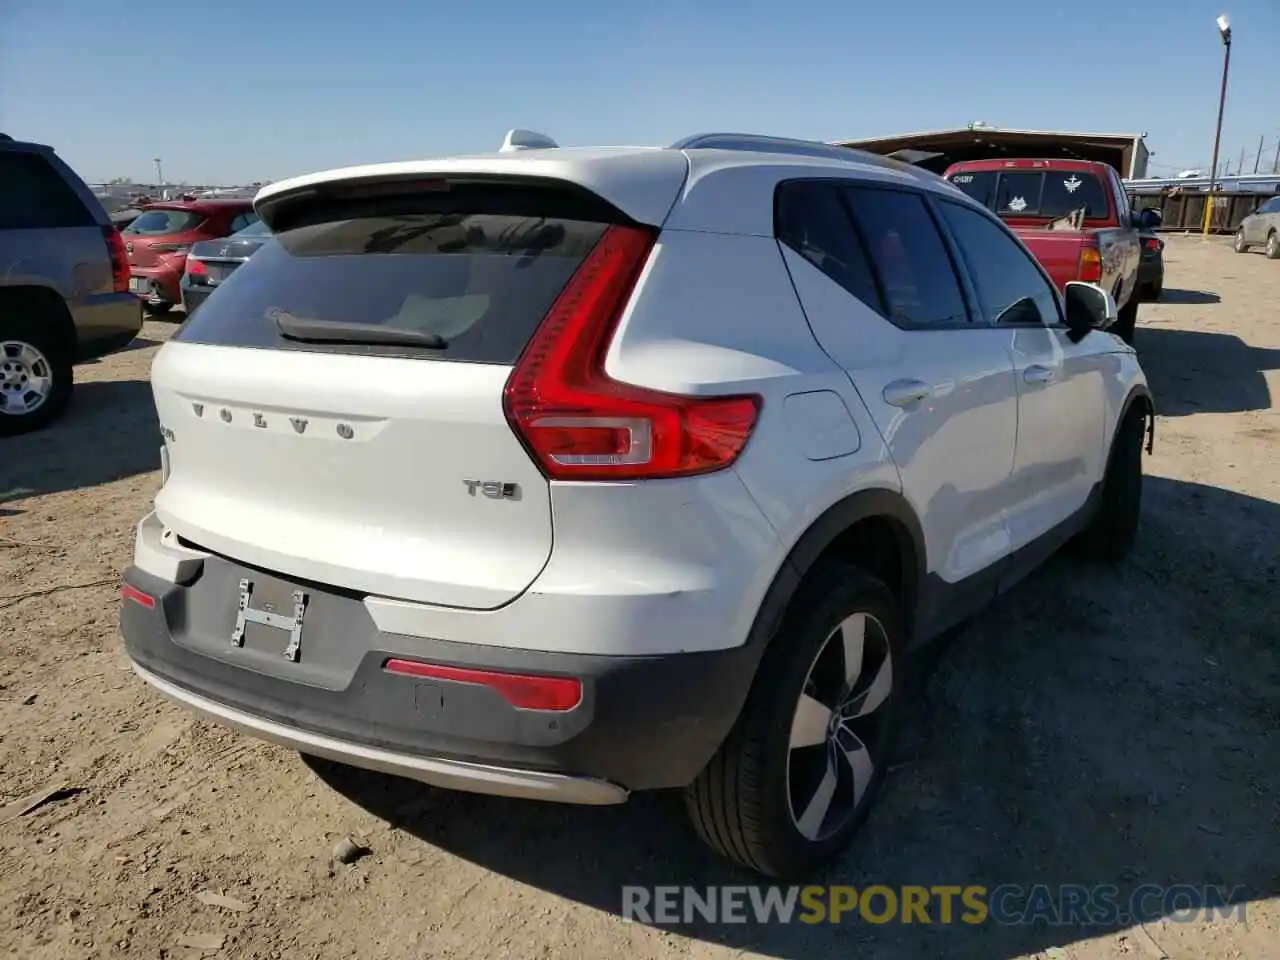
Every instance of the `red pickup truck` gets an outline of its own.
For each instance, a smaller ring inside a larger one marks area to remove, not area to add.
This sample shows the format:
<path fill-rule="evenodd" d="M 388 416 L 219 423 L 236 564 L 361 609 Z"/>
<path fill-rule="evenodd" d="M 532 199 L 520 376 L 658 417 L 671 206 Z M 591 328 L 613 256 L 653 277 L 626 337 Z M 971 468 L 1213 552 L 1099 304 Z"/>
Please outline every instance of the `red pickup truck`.
<path fill-rule="evenodd" d="M 1110 330 L 1132 344 L 1138 305 L 1137 279 L 1141 252 L 1138 223 L 1118 174 L 1106 163 L 1070 160 L 1021 159 L 993 159 L 953 163 L 943 176 L 1003 219 L 1044 267 L 1061 291 L 1069 281 L 1093 282 L 1114 295 L 1119 315 Z"/>

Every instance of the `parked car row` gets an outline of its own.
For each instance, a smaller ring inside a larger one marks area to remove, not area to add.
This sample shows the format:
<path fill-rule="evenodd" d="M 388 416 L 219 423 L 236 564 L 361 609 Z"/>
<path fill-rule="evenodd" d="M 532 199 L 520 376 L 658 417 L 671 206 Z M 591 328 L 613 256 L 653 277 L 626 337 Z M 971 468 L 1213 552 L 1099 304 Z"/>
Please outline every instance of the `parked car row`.
<path fill-rule="evenodd" d="M 137 217 L 123 229 L 130 271 L 129 289 L 143 299 L 144 309 L 151 315 L 165 314 L 182 301 L 182 282 L 189 252 L 194 244 L 224 238 L 259 222 L 251 199 L 197 199 L 158 202 L 145 205 Z"/>

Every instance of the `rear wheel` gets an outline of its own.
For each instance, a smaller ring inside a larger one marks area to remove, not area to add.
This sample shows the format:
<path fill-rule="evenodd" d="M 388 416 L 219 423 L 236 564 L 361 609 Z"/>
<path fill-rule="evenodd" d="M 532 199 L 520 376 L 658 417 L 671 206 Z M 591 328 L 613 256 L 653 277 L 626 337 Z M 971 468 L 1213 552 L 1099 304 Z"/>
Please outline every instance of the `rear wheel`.
<path fill-rule="evenodd" d="M 1266 256 L 1270 259 L 1280 259 L 1280 233 L 1274 230 L 1268 235 L 1265 250 Z"/>
<path fill-rule="evenodd" d="M 792 610 L 771 642 L 735 728 L 699 778 L 685 791 L 686 805 L 697 833 L 717 853 L 768 876 L 800 879 L 808 876 L 843 849 L 866 816 L 884 776 L 902 670 L 903 629 L 895 598 L 883 583 L 858 568 L 835 564 L 815 571 L 792 603 Z"/>
<path fill-rule="evenodd" d="M 1248 251 L 1249 246 L 1245 239 L 1244 230 L 1242 226 L 1237 232 L 1234 239 L 1234 250 L 1238 253 L 1244 253 Z"/>
<path fill-rule="evenodd" d="M 1114 439 L 1104 480 L 1099 509 L 1088 526 L 1077 539 L 1078 553 L 1087 559 L 1105 563 L 1118 563 L 1128 555 L 1135 541 L 1140 520 L 1143 479 L 1142 454 L 1146 433 L 1146 411 L 1136 404 L 1127 411 Z"/>
<path fill-rule="evenodd" d="M 68 405 L 72 391 L 73 377 L 71 352 L 60 336 L 59 326 L 65 318 L 38 315 L 39 308 L 23 300 L 0 304 L 0 436 L 14 436 L 40 429 L 57 419 Z"/>
<path fill-rule="evenodd" d="M 1136 293 L 1130 297 L 1129 301 L 1119 312 L 1116 320 L 1109 331 L 1114 333 L 1131 346 L 1134 341 L 1139 300 Z"/>

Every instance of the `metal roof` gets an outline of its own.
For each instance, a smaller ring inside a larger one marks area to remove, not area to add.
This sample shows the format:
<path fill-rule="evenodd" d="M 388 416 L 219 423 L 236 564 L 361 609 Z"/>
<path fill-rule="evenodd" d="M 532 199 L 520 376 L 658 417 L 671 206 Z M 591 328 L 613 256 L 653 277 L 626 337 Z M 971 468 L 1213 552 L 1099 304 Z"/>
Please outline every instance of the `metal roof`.
<path fill-rule="evenodd" d="M 1003 128 L 990 125 L 963 126 L 965 127 L 864 138 L 837 139 L 829 142 L 835 145 L 847 145 L 851 144 L 868 145 L 906 140 L 913 140 L 943 137 L 962 136 L 966 134 L 1000 134 L 1018 136 L 1124 141 L 1130 142 L 1145 138 L 1145 133 L 1107 133 L 1035 130 L 1015 128 Z"/>

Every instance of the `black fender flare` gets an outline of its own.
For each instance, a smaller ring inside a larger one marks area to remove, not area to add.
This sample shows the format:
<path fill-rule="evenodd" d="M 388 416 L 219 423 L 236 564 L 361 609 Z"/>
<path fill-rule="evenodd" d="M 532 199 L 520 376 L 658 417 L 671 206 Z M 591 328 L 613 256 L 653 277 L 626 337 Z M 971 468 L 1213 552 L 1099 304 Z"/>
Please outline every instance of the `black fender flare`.
<path fill-rule="evenodd" d="M 918 597 L 926 573 L 926 543 L 921 525 L 909 503 L 900 492 L 886 488 L 871 488 L 852 493 L 827 508 L 805 531 L 794 544 L 775 575 L 760 604 L 746 642 L 753 655 L 753 673 L 769 642 L 776 633 L 797 590 L 822 553 L 842 534 L 859 521 L 870 519 L 885 519 L 894 533 L 902 563 L 900 574 L 902 614 L 908 637 L 913 635 Z"/>
<path fill-rule="evenodd" d="M 1116 421 L 1117 429 L 1129 414 L 1135 404 L 1141 404 L 1147 423 L 1147 437 L 1146 450 L 1148 454 L 1152 453 L 1154 445 L 1154 428 L 1156 411 L 1154 398 L 1148 386 L 1140 383 L 1131 388 L 1121 408 L 1120 414 Z M 1114 447 L 1114 434 L 1111 442 Z"/>

